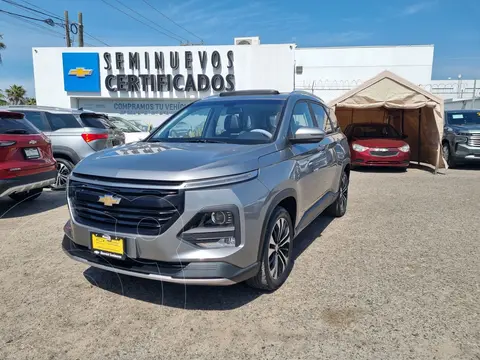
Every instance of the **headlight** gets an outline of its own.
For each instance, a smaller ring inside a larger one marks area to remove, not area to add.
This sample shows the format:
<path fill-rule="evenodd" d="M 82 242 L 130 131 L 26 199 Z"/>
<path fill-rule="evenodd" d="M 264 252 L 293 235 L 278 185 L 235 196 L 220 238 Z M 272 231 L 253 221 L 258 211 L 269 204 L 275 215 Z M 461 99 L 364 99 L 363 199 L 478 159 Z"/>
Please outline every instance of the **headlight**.
<path fill-rule="evenodd" d="M 219 177 L 215 178 L 199 180 L 189 181 L 186 182 L 182 185 L 184 189 L 193 189 L 211 187 L 222 186 L 252 180 L 258 176 L 258 171 L 254 170 L 249 172 L 236 175 Z"/>
<path fill-rule="evenodd" d="M 367 148 L 369 147 L 365 147 L 361 145 L 355 143 L 355 144 L 352 145 L 352 149 L 355 151 L 359 152 L 363 152 L 369 149 Z"/>
<path fill-rule="evenodd" d="M 192 243 L 201 248 L 215 248 L 234 247 L 240 245 L 239 218 L 238 210 L 233 206 L 224 206 L 226 207 L 209 211 L 203 210 L 195 216 L 193 218 L 178 235 L 179 239 Z"/>
<path fill-rule="evenodd" d="M 408 144 L 405 145 L 399 148 L 400 151 L 406 153 L 410 151 L 410 148 Z"/>

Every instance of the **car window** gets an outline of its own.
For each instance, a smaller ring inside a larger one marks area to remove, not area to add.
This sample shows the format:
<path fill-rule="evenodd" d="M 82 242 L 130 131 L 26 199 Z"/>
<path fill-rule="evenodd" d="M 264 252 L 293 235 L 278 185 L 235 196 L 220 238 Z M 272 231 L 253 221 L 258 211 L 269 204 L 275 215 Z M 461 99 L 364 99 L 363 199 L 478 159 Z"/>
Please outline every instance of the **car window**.
<path fill-rule="evenodd" d="M 81 114 L 81 119 L 85 126 L 88 127 L 102 129 L 107 129 L 111 127 L 112 127 L 104 118 L 92 115 L 85 114 Z"/>
<path fill-rule="evenodd" d="M 21 119 L 17 118 L 11 118 L 7 116 L 0 115 L 0 134 L 17 134 L 21 135 L 30 134 L 38 134 L 39 130 L 24 118 Z"/>
<path fill-rule="evenodd" d="M 315 103 L 311 103 L 312 109 L 316 119 L 318 127 L 323 130 L 327 133 L 332 132 L 333 128 L 328 116 L 326 112 L 324 107 L 319 104 Z"/>
<path fill-rule="evenodd" d="M 169 129 L 168 138 L 189 138 L 200 137 L 202 136 L 206 121 L 210 112 L 211 108 L 202 108 L 195 111 L 191 112 L 187 114 L 182 120 L 172 125 Z"/>
<path fill-rule="evenodd" d="M 50 129 L 47 122 L 44 119 L 41 113 L 40 112 L 28 111 L 24 111 L 25 116 L 27 119 L 29 121 L 37 128 L 42 131 L 49 131 Z"/>
<path fill-rule="evenodd" d="M 277 133 L 278 124 L 285 103 L 285 99 L 239 99 L 233 98 L 216 101 L 200 101 L 185 108 L 169 119 L 167 123 L 162 124 L 149 140 L 153 142 L 165 141 L 172 142 L 214 142 L 248 144 L 259 144 L 273 141 Z"/>
<path fill-rule="evenodd" d="M 335 112 L 335 110 L 331 108 L 327 108 L 328 110 L 328 114 L 330 118 L 331 124 L 334 130 L 338 128 L 338 121 Z"/>
<path fill-rule="evenodd" d="M 49 120 L 51 127 L 53 131 L 65 128 L 80 128 L 82 127 L 73 114 L 64 114 L 46 113 L 47 119 Z"/>
<path fill-rule="evenodd" d="M 116 127 L 122 131 L 127 132 L 139 132 L 142 131 L 133 124 L 121 118 L 115 117 L 109 117 L 109 121 Z"/>
<path fill-rule="evenodd" d="M 304 127 L 315 127 L 315 125 L 311 115 L 309 107 L 307 102 L 301 101 L 296 104 L 293 110 L 290 125 L 290 130 L 293 135 L 299 128 Z"/>

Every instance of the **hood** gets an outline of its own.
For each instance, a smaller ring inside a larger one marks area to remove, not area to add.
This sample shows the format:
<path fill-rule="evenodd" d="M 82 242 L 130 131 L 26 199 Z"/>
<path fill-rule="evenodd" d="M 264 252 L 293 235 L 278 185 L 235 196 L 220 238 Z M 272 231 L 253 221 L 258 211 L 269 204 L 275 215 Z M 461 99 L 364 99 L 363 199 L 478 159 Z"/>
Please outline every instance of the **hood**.
<path fill-rule="evenodd" d="M 363 146 L 371 148 L 375 147 L 382 148 L 397 148 L 406 145 L 406 142 L 402 140 L 396 139 L 382 139 L 376 138 L 378 139 L 360 139 L 352 141 L 352 144 L 356 143 Z"/>
<path fill-rule="evenodd" d="M 154 143 L 138 142 L 104 150 L 91 155 L 79 163 L 75 168 L 74 173 L 129 179 L 138 179 L 168 181 L 186 181 L 238 174 L 258 169 L 258 158 L 276 150 L 274 144 L 249 145 L 205 143 Z"/>
<path fill-rule="evenodd" d="M 462 132 L 474 134 L 479 134 L 480 132 L 480 124 L 474 124 L 470 125 L 466 124 L 468 125 L 449 125 L 447 126 L 451 128 L 456 132 Z"/>

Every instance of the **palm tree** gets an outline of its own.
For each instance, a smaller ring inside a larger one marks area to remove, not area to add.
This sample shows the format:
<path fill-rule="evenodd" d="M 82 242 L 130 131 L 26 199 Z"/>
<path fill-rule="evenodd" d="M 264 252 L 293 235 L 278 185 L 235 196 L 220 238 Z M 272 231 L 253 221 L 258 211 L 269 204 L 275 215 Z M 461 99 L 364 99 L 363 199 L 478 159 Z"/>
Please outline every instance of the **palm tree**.
<path fill-rule="evenodd" d="M 1 41 L 3 39 L 3 35 L 1 33 L 0 36 L 0 50 L 6 49 L 6 47 L 5 43 Z M 2 62 L 2 58 L 0 53 L 0 65 Z"/>
<path fill-rule="evenodd" d="M 5 99 L 5 95 L 4 95 L 2 90 L 0 90 L 0 106 L 6 105 L 7 103 Z"/>
<path fill-rule="evenodd" d="M 25 102 L 26 105 L 36 105 L 36 99 L 34 98 L 26 97 Z"/>
<path fill-rule="evenodd" d="M 7 96 L 8 100 L 10 104 L 15 105 L 24 104 L 25 102 L 25 98 L 26 90 L 20 85 L 11 85 L 10 88 L 6 89 L 5 92 Z"/>

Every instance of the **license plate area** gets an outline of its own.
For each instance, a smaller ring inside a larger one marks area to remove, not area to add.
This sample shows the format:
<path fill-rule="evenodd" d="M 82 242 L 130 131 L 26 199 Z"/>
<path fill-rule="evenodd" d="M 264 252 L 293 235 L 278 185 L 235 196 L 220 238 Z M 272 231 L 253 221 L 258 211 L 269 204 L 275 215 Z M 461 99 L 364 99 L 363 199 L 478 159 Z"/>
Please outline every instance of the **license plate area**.
<path fill-rule="evenodd" d="M 25 148 L 23 149 L 26 159 L 36 159 L 40 158 L 40 153 L 38 149 L 39 148 Z"/>
<path fill-rule="evenodd" d="M 95 233 L 91 233 L 91 246 L 92 250 L 96 255 L 109 257 L 122 260 L 125 259 L 125 239 L 105 234 Z"/>

